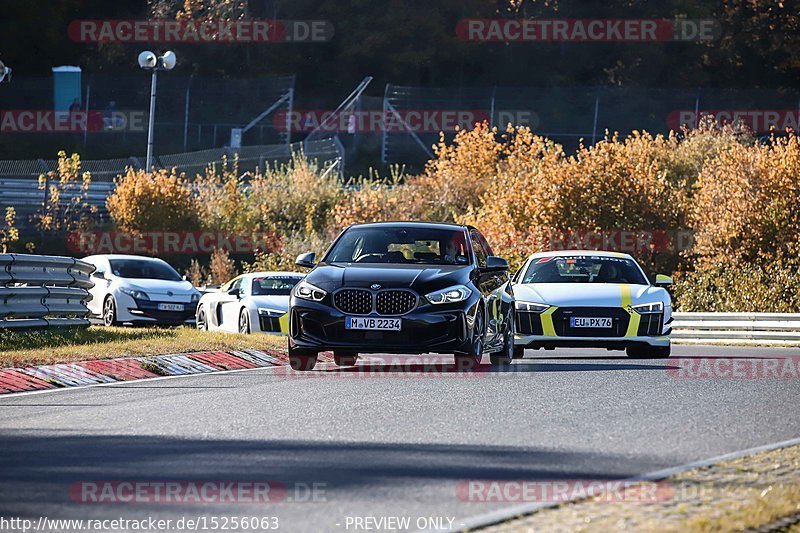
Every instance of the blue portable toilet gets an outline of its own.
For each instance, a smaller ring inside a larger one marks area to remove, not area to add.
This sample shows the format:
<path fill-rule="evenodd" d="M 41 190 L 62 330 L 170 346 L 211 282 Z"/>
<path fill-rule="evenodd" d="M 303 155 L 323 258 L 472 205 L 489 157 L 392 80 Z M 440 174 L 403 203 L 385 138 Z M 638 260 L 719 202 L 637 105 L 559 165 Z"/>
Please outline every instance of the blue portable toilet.
<path fill-rule="evenodd" d="M 54 111 L 69 111 L 69 108 L 76 99 L 82 103 L 81 92 L 81 68 L 76 66 L 61 66 L 52 68 L 54 87 Z"/>

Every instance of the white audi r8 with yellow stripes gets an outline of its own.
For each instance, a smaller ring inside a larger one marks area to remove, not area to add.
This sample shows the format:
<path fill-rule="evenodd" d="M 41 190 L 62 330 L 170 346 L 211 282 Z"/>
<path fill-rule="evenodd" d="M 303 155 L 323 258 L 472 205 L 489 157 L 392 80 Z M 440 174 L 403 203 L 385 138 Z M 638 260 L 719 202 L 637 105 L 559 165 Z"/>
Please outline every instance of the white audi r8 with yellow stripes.
<path fill-rule="evenodd" d="M 671 298 L 664 286 L 673 283 L 670 277 L 658 275 L 655 284 L 651 284 L 639 264 L 628 254 L 613 252 L 580 250 L 535 253 L 514 276 L 513 290 L 516 297 L 515 358 L 523 357 L 524 349 L 553 349 L 559 347 L 591 347 L 625 351 L 630 358 L 651 358 L 669 357 L 672 314 Z"/>
<path fill-rule="evenodd" d="M 198 329 L 244 333 L 257 333 L 288 334 L 288 311 L 290 294 L 295 285 L 303 279 L 304 274 L 288 272 L 257 272 L 242 275 L 230 280 L 217 290 L 211 291 L 202 296 L 196 309 L 196 325 Z"/>

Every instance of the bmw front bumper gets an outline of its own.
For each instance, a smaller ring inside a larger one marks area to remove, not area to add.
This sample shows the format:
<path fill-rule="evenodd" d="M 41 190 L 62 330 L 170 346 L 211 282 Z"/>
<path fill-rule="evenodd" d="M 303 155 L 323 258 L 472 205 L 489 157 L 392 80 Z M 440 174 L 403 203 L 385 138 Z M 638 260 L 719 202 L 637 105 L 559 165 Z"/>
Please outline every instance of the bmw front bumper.
<path fill-rule="evenodd" d="M 408 313 L 398 316 L 385 316 L 374 313 L 367 315 L 349 315 L 323 302 L 314 302 L 292 297 L 289 316 L 289 343 L 291 348 L 298 351 L 316 352 L 334 350 L 349 351 L 359 353 L 417 354 L 430 353 L 453 353 L 470 352 L 474 320 L 479 298 L 474 295 L 464 302 L 439 306 L 424 303 Z M 345 330 L 345 316 L 364 316 L 376 318 L 401 318 L 401 331 Z"/>

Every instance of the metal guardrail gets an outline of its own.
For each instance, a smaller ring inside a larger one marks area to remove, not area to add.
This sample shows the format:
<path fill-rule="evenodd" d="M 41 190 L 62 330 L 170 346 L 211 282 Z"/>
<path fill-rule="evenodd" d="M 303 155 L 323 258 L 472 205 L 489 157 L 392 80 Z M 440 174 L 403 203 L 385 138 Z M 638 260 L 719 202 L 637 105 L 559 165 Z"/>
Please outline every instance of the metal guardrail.
<path fill-rule="evenodd" d="M 89 326 L 88 318 L 89 310 L 85 303 L 92 298 L 88 291 L 94 284 L 89 277 L 95 268 L 93 265 L 68 257 L 20 254 L 0 254 L 0 329 L 27 329 L 32 328 Z"/>
<path fill-rule="evenodd" d="M 673 314 L 674 319 L 672 337 L 675 341 L 690 343 L 758 344 L 773 344 L 800 345 L 800 313 L 742 313 L 678 312 Z"/>

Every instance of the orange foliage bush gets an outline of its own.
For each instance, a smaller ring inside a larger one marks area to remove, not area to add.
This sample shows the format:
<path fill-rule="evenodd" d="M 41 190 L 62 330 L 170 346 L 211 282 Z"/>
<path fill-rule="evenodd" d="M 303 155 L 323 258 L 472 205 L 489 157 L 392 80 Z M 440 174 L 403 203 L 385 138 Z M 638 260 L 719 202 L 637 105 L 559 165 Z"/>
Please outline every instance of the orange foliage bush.
<path fill-rule="evenodd" d="M 503 155 L 503 145 L 497 141 L 497 128 L 491 128 L 485 123 L 476 124 L 475 129 L 459 131 L 451 144 L 446 143 L 442 134 L 439 144 L 434 146 L 435 158 L 428 162 L 422 175 L 406 179 L 402 202 L 405 219 L 422 219 L 438 221 L 452 221 L 467 209 L 478 205 L 483 194 L 494 181 L 497 171 L 497 165 Z"/>
<path fill-rule="evenodd" d="M 106 204 L 112 219 L 117 227 L 124 231 L 181 230 L 186 231 L 200 228 L 200 221 L 198 205 L 189 184 L 173 170 L 169 172 L 163 169 L 151 172 L 129 168 L 125 175 L 116 180 L 116 189 L 108 198 Z"/>
<path fill-rule="evenodd" d="M 664 137 L 635 132 L 623 141 L 612 135 L 591 147 L 581 146 L 575 155 L 566 157 L 559 145 L 532 134 L 526 127 L 507 131 L 509 156 L 498 166 L 498 186 L 490 188 L 483 197 L 481 207 L 458 219 L 482 229 L 499 250 L 516 263 L 532 252 L 547 248 L 552 233 L 609 230 L 659 230 L 685 227 L 688 205 L 687 180 L 671 174 L 665 162 L 680 141 L 674 136 Z"/>
<path fill-rule="evenodd" d="M 738 258 L 746 260 L 772 259 L 781 254 L 797 255 L 800 244 L 800 139 L 794 134 L 784 138 L 774 138 L 769 143 L 750 146 L 738 144 L 732 146 L 707 163 L 701 172 L 692 215 L 693 224 L 696 229 L 696 253 L 705 258 L 719 257 Z"/>

